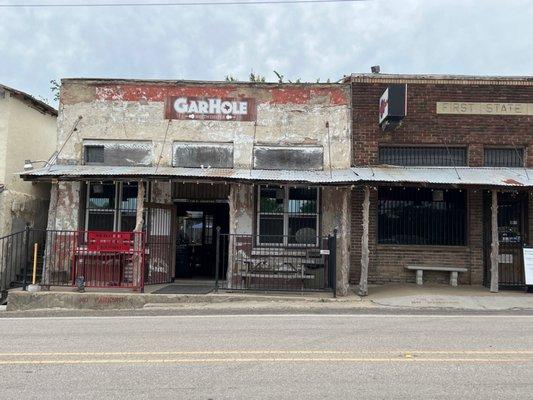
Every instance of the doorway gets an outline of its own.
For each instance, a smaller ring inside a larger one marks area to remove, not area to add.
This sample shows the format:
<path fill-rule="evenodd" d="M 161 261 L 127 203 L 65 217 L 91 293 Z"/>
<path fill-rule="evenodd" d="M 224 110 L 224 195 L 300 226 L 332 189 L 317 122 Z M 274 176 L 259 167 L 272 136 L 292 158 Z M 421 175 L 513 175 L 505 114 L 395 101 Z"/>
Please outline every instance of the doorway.
<path fill-rule="evenodd" d="M 523 260 L 523 247 L 528 241 L 527 237 L 528 227 L 527 223 L 528 219 L 527 197 L 527 193 L 507 192 L 498 194 L 498 227 L 499 249 L 499 285 L 503 288 L 522 288 L 525 284 Z M 484 194 L 484 280 L 485 286 L 490 285 L 490 274 L 491 264 L 490 260 L 492 231 L 491 226 L 491 192 Z"/>
<path fill-rule="evenodd" d="M 215 279 L 216 269 L 216 226 L 221 227 L 221 233 L 229 233 L 229 205 L 225 203 L 211 203 L 177 202 L 177 211 L 176 278 L 181 279 L 185 278 L 194 279 Z M 219 270 L 219 279 L 225 279 L 226 271 L 222 266 Z M 227 249 L 220 249 L 221 254 L 227 254 Z M 227 263 L 221 262 L 221 266 Z"/>

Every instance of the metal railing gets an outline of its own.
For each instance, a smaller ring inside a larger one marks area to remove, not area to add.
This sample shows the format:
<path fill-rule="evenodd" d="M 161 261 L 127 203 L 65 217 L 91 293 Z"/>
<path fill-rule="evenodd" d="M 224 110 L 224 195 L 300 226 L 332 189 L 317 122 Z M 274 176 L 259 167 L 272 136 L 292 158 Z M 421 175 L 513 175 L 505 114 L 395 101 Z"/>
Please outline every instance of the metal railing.
<path fill-rule="evenodd" d="M 217 228 L 216 247 L 216 265 L 215 286 L 217 291 L 220 286 L 219 277 L 224 276 L 226 280 L 224 289 L 234 290 L 278 291 L 331 291 L 336 294 L 336 234 L 329 236 L 306 238 L 305 243 L 300 243 L 301 239 L 280 237 L 260 238 L 256 235 L 221 234 Z M 287 246 L 282 243 L 298 243 Z"/>
<path fill-rule="evenodd" d="M 75 286 L 80 279 L 86 287 L 108 287 L 129 288 L 142 290 L 144 286 L 144 273 L 146 254 L 145 237 L 143 232 L 115 232 L 46 230 L 46 244 L 41 284 L 48 286 Z"/>
<path fill-rule="evenodd" d="M 25 229 L 0 238 L 0 302 L 3 302 L 7 296 L 7 290 L 21 286 L 24 290 L 28 284 L 32 282 L 32 265 L 34 256 L 33 251 L 34 245 L 37 244 L 37 256 L 36 260 L 37 265 L 36 276 L 37 280 L 40 280 L 42 271 L 45 236 L 42 231 L 36 231 L 27 226 Z"/>

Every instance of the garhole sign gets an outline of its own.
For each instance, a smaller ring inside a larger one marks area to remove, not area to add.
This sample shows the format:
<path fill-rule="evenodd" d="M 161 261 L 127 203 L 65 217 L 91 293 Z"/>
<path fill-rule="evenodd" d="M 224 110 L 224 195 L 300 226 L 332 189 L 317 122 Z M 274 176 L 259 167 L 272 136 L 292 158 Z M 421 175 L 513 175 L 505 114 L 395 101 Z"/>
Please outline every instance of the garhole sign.
<path fill-rule="evenodd" d="M 477 102 L 436 102 L 436 110 L 437 114 L 454 114 L 475 115 L 473 114 L 482 115 L 522 115 L 524 116 L 533 115 L 533 103 L 499 103 L 493 102 L 489 103 Z"/>
<path fill-rule="evenodd" d="M 195 97 L 172 96 L 167 99 L 165 107 L 165 119 L 196 120 L 209 120 L 232 121 L 254 121 L 256 118 L 256 107 L 254 98 L 229 98 Z"/>

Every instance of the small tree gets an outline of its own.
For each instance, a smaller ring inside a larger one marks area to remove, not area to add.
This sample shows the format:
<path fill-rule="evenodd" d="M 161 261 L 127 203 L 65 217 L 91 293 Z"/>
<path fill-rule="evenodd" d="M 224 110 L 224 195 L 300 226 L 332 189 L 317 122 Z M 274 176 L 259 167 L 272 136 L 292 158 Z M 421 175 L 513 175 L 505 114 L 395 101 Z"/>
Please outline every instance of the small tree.
<path fill-rule="evenodd" d="M 51 83 L 50 89 L 53 95 L 53 100 L 56 101 L 56 102 L 60 100 L 60 83 L 53 79 L 51 80 L 50 81 L 50 85 Z"/>

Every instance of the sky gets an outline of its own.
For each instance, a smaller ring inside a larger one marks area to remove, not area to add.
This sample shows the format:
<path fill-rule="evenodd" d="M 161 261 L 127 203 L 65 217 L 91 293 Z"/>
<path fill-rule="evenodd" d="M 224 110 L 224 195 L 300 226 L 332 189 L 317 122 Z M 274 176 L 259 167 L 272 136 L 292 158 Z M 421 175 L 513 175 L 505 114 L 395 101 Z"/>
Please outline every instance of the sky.
<path fill-rule="evenodd" d="M 309 81 L 335 81 L 350 73 L 369 72 L 372 65 L 380 65 L 383 73 L 503 75 L 533 75 L 533 0 L 369 0 L 351 3 L 311 4 L 230 5 L 146 7 L 0 8 L 0 83 L 48 100 L 54 105 L 49 83 L 51 79 L 79 77 L 220 80 L 230 75 L 240 80 L 247 80 L 250 72 L 263 75 L 270 81 L 275 81 L 274 69 L 287 79 Z M 0 0 L 0 4 L 88 3 L 92 0 Z M 166 0 L 98 0 L 99 3 L 162 2 Z"/>

